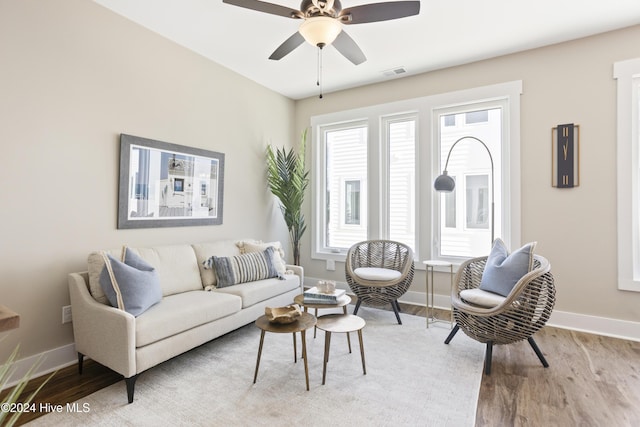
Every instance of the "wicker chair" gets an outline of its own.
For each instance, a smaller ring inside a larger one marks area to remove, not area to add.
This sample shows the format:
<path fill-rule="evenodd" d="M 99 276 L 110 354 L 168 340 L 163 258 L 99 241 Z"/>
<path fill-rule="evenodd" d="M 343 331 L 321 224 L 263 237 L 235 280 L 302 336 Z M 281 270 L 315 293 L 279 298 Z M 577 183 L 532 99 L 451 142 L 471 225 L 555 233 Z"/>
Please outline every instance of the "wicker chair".
<path fill-rule="evenodd" d="M 406 244 L 388 240 L 371 240 L 357 243 L 348 250 L 345 268 L 346 280 L 351 290 L 357 297 L 357 302 L 354 311 L 354 315 L 358 312 L 360 305 L 381 306 L 391 304 L 399 324 L 402 324 L 399 314 L 400 309 L 397 301 L 408 289 L 413 281 L 414 269 L 413 251 Z M 365 274 L 370 271 L 374 271 L 373 275 Z M 381 272 L 380 277 L 376 277 L 376 272 Z"/>
<path fill-rule="evenodd" d="M 534 340 L 532 335 L 543 327 L 549 318 L 555 302 L 555 292 L 554 279 L 550 271 L 550 264 L 545 258 L 535 255 L 533 269 L 519 280 L 505 299 L 498 305 L 492 308 L 485 308 L 468 303 L 460 297 L 461 290 L 479 288 L 487 257 L 475 258 L 462 264 L 456 275 L 455 282 L 458 286 L 452 290 L 452 299 L 453 313 L 456 324 L 445 341 L 447 345 L 460 328 L 470 337 L 482 343 L 486 343 L 485 366 L 485 374 L 489 375 L 491 370 L 492 346 L 508 344 L 526 339 L 529 343 L 545 368 L 549 366 Z"/>

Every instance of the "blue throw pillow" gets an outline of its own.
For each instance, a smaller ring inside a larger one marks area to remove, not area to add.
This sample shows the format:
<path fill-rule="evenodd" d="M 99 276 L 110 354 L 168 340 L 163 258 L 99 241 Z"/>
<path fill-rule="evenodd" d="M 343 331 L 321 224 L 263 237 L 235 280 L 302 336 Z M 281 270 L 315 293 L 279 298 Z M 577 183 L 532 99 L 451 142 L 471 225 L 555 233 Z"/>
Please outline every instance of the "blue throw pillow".
<path fill-rule="evenodd" d="M 479 288 L 482 290 L 492 292 L 506 297 L 521 278 L 531 270 L 533 263 L 534 250 L 536 242 L 528 243 L 519 249 L 510 254 L 504 243 L 501 239 L 496 239 L 490 254 L 487 260 Z"/>
<path fill-rule="evenodd" d="M 125 249 L 124 263 L 106 254 L 105 259 L 105 265 L 100 276 L 100 284 L 107 298 L 112 306 L 117 307 L 137 317 L 149 308 L 162 300 L 162 291 L 156 270 L 140 257 L 131 251 Z"/>

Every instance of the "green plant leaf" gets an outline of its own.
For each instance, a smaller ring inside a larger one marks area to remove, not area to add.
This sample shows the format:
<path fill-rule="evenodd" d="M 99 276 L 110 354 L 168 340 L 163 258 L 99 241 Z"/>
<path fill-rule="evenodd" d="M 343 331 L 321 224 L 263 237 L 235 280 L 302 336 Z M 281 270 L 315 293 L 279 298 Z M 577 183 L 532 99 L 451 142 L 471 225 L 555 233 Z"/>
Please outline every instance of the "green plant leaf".
<path fill-rule="evenodd" d="M 37 360 L 4 398 L 1 403 L 3 404 L 7 403 L 11 404 L 17 402 L 28 383 L 42 363 L 42 356 Z M 15 371 L 13 366 L 19 353 L 19 347 L 18 345 L 0 368 L 0 390 L 4 389 L 7 383 Z M 18 411 L 13 413 L 9 412 L 0 411 L 0 425 L 8 427 L 14 426 L 22 412 Z M 49 380 L 55 375 L 57 371 L 55 371 L 45 379 L 39 387 L 27 397 L 27 399 L 21 403 L 27 405 L 31 403 L 36 395 Z M 7 420 L 8 415 L 12 416 Z"/>
<path fill-rule="evenodd" d="M 306 229 L 302 208 L 305 194 L 309 181 L 309 172 L 305 170 L 305 157 L 307 129 L 302 134 L 299 150 L 297 154 L 293 148 L 288 151 L 284 148 L 273 148 L 270 144 L 267 148 L 267 182 L 270 190 L 279 200 L 281 211 L 289 232 L 291 241 L 294 251 L 294 262 L 299 265 L 299 250 L 300 240 Z"/>

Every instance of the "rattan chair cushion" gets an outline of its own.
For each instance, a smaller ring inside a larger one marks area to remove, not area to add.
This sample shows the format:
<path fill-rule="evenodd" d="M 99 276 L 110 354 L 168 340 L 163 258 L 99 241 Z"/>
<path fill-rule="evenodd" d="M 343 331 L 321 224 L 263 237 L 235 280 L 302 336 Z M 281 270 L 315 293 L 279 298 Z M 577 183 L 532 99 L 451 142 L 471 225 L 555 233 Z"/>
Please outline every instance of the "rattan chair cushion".
<path fill-rule="evenodd" d="M 362 267 L 354 269 L 354 274 L 359 278 L 367 280 L 378 281 L 387 281 L 394 280 L 401 277 L 402 273 L 399 271 L 385 268 L 369 267 Z"/>
<path fill-rule="evenodd" d="M 465 289 L 460 292 L 460 298 L 464 301 L 468 303 L 476 305 L 482 307 L 491 308 L 496 307 L 502 303 L 503 303 L 506 298 L 502 296 L 495 293 L 486 291 L 477 288 L 475 289 Z"/>

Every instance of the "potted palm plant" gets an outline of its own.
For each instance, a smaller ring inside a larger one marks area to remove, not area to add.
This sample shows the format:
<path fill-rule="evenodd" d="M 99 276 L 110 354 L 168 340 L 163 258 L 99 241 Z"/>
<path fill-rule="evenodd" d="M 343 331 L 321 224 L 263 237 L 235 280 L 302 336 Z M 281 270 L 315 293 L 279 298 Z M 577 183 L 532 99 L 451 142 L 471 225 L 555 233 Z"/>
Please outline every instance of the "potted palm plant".
<path fill-rule="evenodd" d="M 298 153 L 292 147 L 288 152 L 284 148 L 274 149 L 270 144 L 267 148 L 267 179 L 270 190 L 279 200 L 282 213 L 289 232 L 293 253 L 293 260 L 295 265 L 300 265 L 300 240 L 306 229 L 305 219 L 302 210 L 305 192 L 309 181 L 308 172 L 305 168 L 305 153 L 307 129 L 302 134 Z"/>

